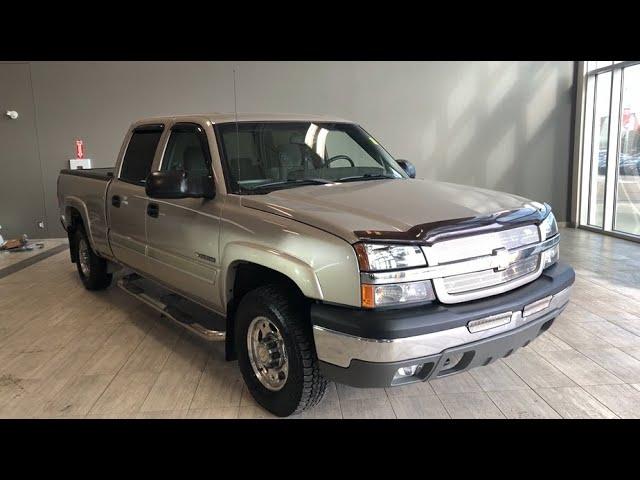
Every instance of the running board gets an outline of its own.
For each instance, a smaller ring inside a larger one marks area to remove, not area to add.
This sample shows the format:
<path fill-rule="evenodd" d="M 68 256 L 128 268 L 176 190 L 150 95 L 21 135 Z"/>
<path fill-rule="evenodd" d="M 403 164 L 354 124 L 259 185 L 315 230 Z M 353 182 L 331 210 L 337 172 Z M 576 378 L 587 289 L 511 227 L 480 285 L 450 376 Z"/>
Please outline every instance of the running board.
<path fill-rule="evenodd" d="M 142 277 L 135 273 L 121 277 L 117 282 L 117 286 L 127 293 L 143 302 L 174 322 L 209 342 L 225 340 L 224 319 L 215 313 L 201 306 L 163 288 L 156 283 Z"/>

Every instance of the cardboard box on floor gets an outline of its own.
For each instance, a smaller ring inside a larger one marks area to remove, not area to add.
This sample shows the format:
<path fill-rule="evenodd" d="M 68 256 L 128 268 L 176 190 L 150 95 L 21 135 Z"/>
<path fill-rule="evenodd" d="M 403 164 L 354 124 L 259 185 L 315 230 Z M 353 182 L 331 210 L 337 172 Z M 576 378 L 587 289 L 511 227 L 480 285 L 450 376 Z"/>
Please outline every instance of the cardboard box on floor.
<path fill-rule="evenodd" d="M 26 235 L 22 235 L 19 239 L 10 239 L 6 241 L 0 246 L 0 250 L 9 250 L 23 247 L 27 245 L 28 239 Z"/>

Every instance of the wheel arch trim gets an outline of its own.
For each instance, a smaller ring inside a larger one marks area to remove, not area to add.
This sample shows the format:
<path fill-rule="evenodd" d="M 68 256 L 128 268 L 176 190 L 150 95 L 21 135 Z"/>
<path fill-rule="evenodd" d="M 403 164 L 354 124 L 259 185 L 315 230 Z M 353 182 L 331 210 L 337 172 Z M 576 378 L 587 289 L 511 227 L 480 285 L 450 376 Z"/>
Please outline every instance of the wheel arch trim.
<path fill-rule="evenodd" d="M 64 209 L 67 226 L 71 225 L 72 209 L 78 212 L 82 221 L 84 229 L 89 240 L 91 248 L 96 251 L 95 245 L 91 229 L 88 210 L 85 203 L 80 198 L 73 196 L 67 196 L 65 199 Z"/>
<path fill-rule="evenodd" d="M 227 273 L 223 277 L 223 297 L 225 305 L 232 299 L 231 291 L 235 280 L 235 266 L 244 263 L 252 264 L 270 269 L 283 275 L 293 282 L 307 298 L 322 300 L 324 298 L 321 286 L 315 271 L 310 265 L 298 258 L 269 246 L 244 241 L 227 244 L 224 249 L 222 270 Z"/>

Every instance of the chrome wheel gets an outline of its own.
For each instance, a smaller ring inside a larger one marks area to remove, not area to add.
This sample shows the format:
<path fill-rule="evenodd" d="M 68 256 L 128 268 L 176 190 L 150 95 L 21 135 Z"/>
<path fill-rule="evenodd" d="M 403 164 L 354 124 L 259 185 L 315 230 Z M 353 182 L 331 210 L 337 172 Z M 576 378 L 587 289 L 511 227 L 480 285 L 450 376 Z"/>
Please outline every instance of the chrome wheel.
<path fill-rule="evenodd" d="M 288 362 L 283 338 L 278 328 L 266 317 L 260 316 L 253 319 L 247 331 L 247 346 L 249 359 L 254 372 L 260 383 L 268 389 L 273 391 L 277 391 L 283 388 L 286 383 L 288 376 Z"/>
<path fill-rule="evenodd" d="M 79 261 L 82 274 L 86 277 L 89 277 L 90 273 L 90 257 L 89 248 L 84 238 L 79 240 L 78 249 L 78 261 Z"/>

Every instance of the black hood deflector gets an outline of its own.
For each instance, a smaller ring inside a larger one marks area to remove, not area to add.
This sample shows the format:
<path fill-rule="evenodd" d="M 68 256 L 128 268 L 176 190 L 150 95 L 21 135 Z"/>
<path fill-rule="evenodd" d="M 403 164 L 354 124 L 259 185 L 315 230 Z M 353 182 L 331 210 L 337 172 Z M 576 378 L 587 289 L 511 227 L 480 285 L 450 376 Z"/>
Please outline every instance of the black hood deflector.
<path fill-rule="evenodd" d="M 355 231 L 354 233 L 361 241 L 391 242 L 414 243 L 424 245 L 431 245 L 440 241 L 497 231 L 505 230 L 525 225 L 541 223 L 551 210 L 548 204 L 537 204 L 531 203 L 517 209 L 500 211 L 493 214 L 439 221 L 416 225 L 404 232 L 392 231 Z"/>

